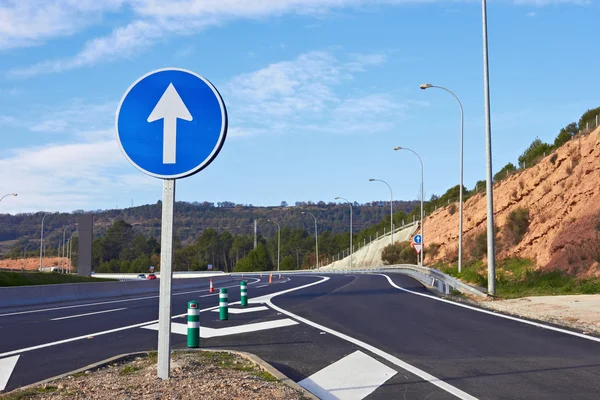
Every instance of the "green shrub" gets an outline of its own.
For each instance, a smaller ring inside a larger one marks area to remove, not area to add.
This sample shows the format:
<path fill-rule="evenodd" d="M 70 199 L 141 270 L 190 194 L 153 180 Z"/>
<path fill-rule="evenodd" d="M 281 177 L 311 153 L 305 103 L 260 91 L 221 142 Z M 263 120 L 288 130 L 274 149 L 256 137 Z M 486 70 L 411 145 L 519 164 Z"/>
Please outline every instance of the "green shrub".
<path fill-rule="evenodd" d="M 457 207 L 455 203 L 453 203 L 449 206 L 448 211 L 450 215 L 454 215 L 456 213 L 457 209 Z"/>
<path fill-rule="evenodd" d="M 387 246 L 383 249 L 382 256 L 382 260 L 385 264 L 389 265 L 394 264 L 415 264 L 417 257 L 417 252 L 411 247 L 409 242 L 399 242 L 392 245 Z"/>
<path fill-rule="evenodd" d="M 509 175 L 517 171 L 517 167 L 513 164 L 512 163 L 508 163 L 497 173 L 493 176 L 493 180 L 494 182 L 498 182 L 505 178 Z"/>
<path fill-rule="evenodd" d="M 529 208 L 520 207 L 510 212 L 505 223 L 504 235 L 507 240 L 508 244 L 515 245 L 521 242 L 522 239 L 527 232 L 529 227 L 530 221 Z"/>

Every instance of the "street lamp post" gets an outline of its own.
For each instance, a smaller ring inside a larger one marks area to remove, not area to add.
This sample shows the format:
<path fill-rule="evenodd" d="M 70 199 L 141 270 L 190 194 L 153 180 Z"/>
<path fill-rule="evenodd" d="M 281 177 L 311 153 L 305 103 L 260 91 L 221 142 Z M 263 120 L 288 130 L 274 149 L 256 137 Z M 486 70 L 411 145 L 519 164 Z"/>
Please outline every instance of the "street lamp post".
<path fill-rule="evenodd" d="M 494 241 L 494 226 L 493 203 L 492 166 L 491 129 L 489 82 L 488 47 L 486 0 L 482 0 L 482 24 L 483 46 L 484 85 L 484 100 L 486 136 L 486 177 L 487 199 L 487 247 L 488 269 L 488 294 L 495 295 L 496 286 L 495 281 L 495 264 Z"/>
<path fill-rule="evenodd" d="M 391 230 L 390 228 L 391 236 L 391 242 L 392 246 L 394 244 L 393 235 L 394 228 L 393 219 L 393 194 L 391 186 L 386 182 L 382 180 L 378 179 L 371 178 L 368 180 L 372 182 L 374 181 L 378 181 L 383 183 L 387 185 L 390 191 L 390 220 Z"/>
<path fill-rule="evenodd" d="M 72 264 L 72 241 L 73 237 L 78 233 L 76 232 L 74 232 L 68 240 L 68 244 L 67 257 L 69 261 L 69 272 L 71 272 Z"/>
<path fill-rule="evenodd" d="M 17 193 L 10 193 L 5 195 L 1 197 L 0 196 L 0 201 L 2 201 L 5 197 L 12 196 L 17 196 Z"/>
<path fill-rule="evenodd" d="M 39 270 L 42 271 L 43 266 L 42 264 L 43 254 L 43 250 L 44 230 L 44 220 L 46 216 L 55 212 L 48 212 L 50 213 L 45 213 L 42 219 L 41 228 L 40 248 L 40 266 Z"/>
<path fill-rule="evenodd" d="M 424 231 L 424 207 L 423 209 L 424 199 L 423 188 L 424 184 L 423 173 L 423 165 L 421 157 L 413 150 L 405 147 L 395 147 L 394 149 L 395 151 L 400 150 L 406 150 L 411 152 L 417 156 L 420 162 L 421 170 L 421 231 L 422 245 L 420 257 L 420 263 L 423 267 L 424 253 L 425 246 Z"/>
<path fill-rule="evenodd" d="M 316 268 L 314 269 L 318 269 L 319 267 L 319 261 L 318 242 L 318 237 L 317 218 L 311 213 L 306 211 L 305 213 L 303 210 L 302 214 L 307 214 L 311 215 L 314 219 L 315 225 L 315 238 L 316 258 Z"/>
<path fill-rule="evenodd" d="M 270 221 L 275 223 L 278 227 L 278 249 L 277 268 L 278 273 L 280 269 L 280 234 L 281 230 L 280 226 L 276 221 L 272 219 L 268 219 L 267 221 Z"/>
<path fill-rule="evenodd" d="M 438 88 L 444 90 L 452 95 L 458 103 L 460 110 L 461 117 L 460 146 L 460 178 L 459 211 L 459 232 L 458 255 L 458 273 L 462 272 L 462 253 L 463 219 L 463 149 L 464 127 L 464 112 L 462 104 L 458 97 L 450 90 L 444 87 L 430 84 L 423 84 L 419 87 L 424 90 L 428 88 Z"/>
<path fill-rule="evenodd" d="M 67 228 L 68 228 L 73 225 L 75 225 L 77 226 L 76 222 L 75 224 L 68 224 L 63 230 L 62 250 L 61 263 L 61 273 L 64 273 L 64 269 L 66 265 L 64 258 L 65 258 L 65 250 L 66 232 Z"/>
<path fill-rule="evenodd" d="M 350 256 L 350 269 L 352 269 L 353 265 L 352 259 L 353 251 L 353 225 L 352 221 L 353 215 L 353 210 L 352 203 L 348 200 L 342 197 L 337 197 L 334 199 L 339 200 L 337 199 L 345 200 L 350 206 L 350 246 L 349 250 Z"/>

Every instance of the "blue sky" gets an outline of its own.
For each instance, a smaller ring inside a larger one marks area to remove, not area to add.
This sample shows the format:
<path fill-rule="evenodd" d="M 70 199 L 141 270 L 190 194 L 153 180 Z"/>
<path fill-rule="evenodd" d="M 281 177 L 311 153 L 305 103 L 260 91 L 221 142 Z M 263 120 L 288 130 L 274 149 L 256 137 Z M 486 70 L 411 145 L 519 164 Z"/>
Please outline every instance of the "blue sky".
<path fill-rule="evenodd" d="M 415 200 L 419 193 L 419 165 L 410 152 L 393 152 L 393 146 L 408 146 L 420 154 L 425 165 L 425 198 L 438 194 L 459 183 L 459 109 L 453 97 L 439 89 L 419 90 L 419 84 L 427 82 L 447 87 L 459 96 L 465 108 L 465 185 L 470 188 L 485 175 L 481 23 L 481 3 L 473 1 L 249 0 L 102 0 L 0 0 L 0 124 L 2 143 L 0 150 L 0 193 L 18 192 L 19 196 L 2 200 L 0 211 L 13 213 L 46 210 L 104 209 L 157 202 L 161 195 L 161 180 L 144 175 L 128 163 L 115 141 L 114 116 L 119 100 L 132 82 L 153 69 L 173 66 L 192 70 L 208 78 L 220 91 L 229 111 L 229 135 L 218 158 L 202 172 L 178 182 L 178 201 L 223 201 L 259 205 L 277 205 L 282 201 L 334 201 L 336 195 L 360 202 L 389 198 L 385 185 L 367 182 L 370 177 L 384 179 L 393 186 L 395 200 Z M 489 1 L 488 10 L 494 172 L 516 159 L 536 136 L 551 142 L 562 126 L 577 119 L 586 109 L 600 106 L 599 54 L 596 28 L 600 7 L 595 1 L 545 0 Z"/>

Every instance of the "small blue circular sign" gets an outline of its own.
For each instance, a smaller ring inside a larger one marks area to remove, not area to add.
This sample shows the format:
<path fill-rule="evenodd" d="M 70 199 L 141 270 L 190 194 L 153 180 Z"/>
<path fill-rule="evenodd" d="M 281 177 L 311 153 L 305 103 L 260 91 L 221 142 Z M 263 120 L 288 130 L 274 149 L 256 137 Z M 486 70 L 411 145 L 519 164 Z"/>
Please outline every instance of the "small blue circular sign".
<path fill-rule="evenodd" d="M 416 234 L 418 235 L 415 235 L 413 239 L 414 243 L 419 244 L 423 243 L 422 242 L 422 236 L 420 234 Z"/>
<path fill-rule="evenodd" d="M 205 168 L 216 158 L 225 141 L 228 124 L 227 112 L 222 97 L 214 86 L 206 79 L 200 75 L 188 70 L 177 68 L 166 68 L 153 71 L 141 77 L 131 85 L 122 98 L 116 113 L 116 132 L 117 140 L 126 158 L 139 170 L 153 177 L 165 179 L 175 179 L 190 176 Z"/>

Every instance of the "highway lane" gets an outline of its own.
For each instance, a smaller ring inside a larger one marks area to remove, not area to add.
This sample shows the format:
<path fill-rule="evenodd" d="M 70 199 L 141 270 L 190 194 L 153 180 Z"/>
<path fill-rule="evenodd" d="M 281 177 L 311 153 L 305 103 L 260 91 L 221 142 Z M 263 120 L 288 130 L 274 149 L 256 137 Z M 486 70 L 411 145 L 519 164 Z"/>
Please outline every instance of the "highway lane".
<path fill-rule="evenodd" d="M 126 310 L 54 321 L 49 320 L 58 316 L 66 316 L 79 314 L 83 308 L 54 310 L 39 313 L 19 314 L 19 318 L 27 317 L 30 321 L 21 321 L 14 326 L 7 324 L 3 325 L 0 334 L 3 339 L 0 343 L 0 360 L 19 356 L 18 362 L 5 390 L 9 390 L 79 368 L 119 354 L 156 349 L 157 342 L 156 332 L 138 328 L 158 321 L 158 298 L 140 300 L 130 299 L 131 305 Z M 276 280 L 269 284 L 267 277 L 263 276 L 262 280 L 250 278 L 243 279 L 255 284 L 249 286 L 249 293 L 256 297 L 313 282 L 316 278 L 299 278 L 292 281 L 288 279 Z M 194 299 L 200 301 L 200 308 L 216 308 L 218 304 L 218 293 L 208 294 L 206 290 L 173 297 L 172 315 L 176 316 L 187 313 L 187 302 Z M 234 287 L 229 290 L 229 298 L 232 303 L 239 301 L 239 279 L 235 279 Z M 177 337 L 174 341 L 174 346 L 185 347 L 185 338 L 181 339 Z M 114 304 L 101 304 L 93 307 L 108 309 L 114 309 Z M 185 317 L 174 317 L 173 322 L 185 323 Z M 10 318 L 18 316 L 7 316 L 0 319 Z"/>
<path fill-rule="evenodd" d="M 104 302 L 91 302 L 89 306 L 70 308 L 71 304 L 65 304 L 61 307 L 42 308 L 34 313 L 0 316 L 0 336 L 8 339 L 0 341 L 0 354 L 51 342 L 84 335 L 152 321 L 158 319 L 158 308 L 159 300 L 157 296 L 141 296 L 137 298 L 131 298 L 115 303 L 108 299 Z M 210 294 L 209 289 L 185 290 L 175 292 L 172 302 L 172 316 L 187 313 L 187 303 L 191 300 L 198 300 L 201 308 L 216 307 L 218 303 L 218 291 L 221 286 L 215 285 L 215 293 Z M 277 279 L 269 286 L 267 278 L 245 278 L 256 295 L 266 294 L 273 290 L 273 286 L 277 286 L 281 283 Z M 228 287 L 228 294 L 232 302 L 239 301 L 239 282 L 242 278 L 229 281 L 221 287 Z M 108 313 L 92 314 L 104 311 L 113 311 Z M 268 285 L 261 288 L 254 288 L 262 284 Z"/>
<path fill-rule="evenodd" d="M 424 287 L 411 278 L 397 274 L 390 274 L 391 279 L 397 285 L 432 297 L 427 297 L 405 292 L 391 286 L 386 277 L 374 275 L 333 275 L 327 283 L 273 298 L 273 304 L 282 309 L 372 345 L 432 375 L 477 398 L 494 399 L 562 399 L 566 398 L 597 399 L 600 392 L 600 343 L 506 319 L 436 300 Z"/>

